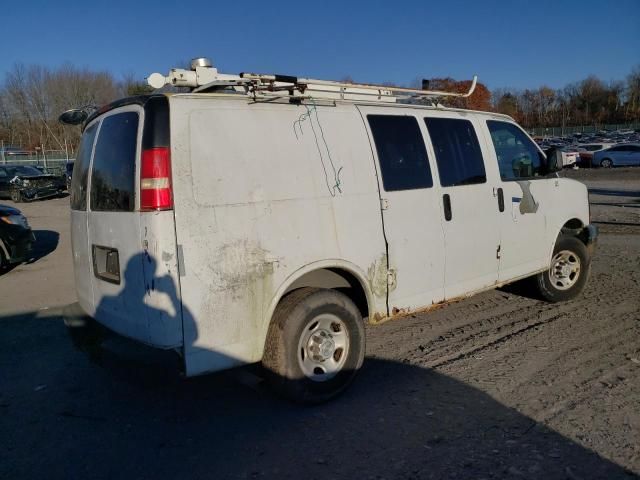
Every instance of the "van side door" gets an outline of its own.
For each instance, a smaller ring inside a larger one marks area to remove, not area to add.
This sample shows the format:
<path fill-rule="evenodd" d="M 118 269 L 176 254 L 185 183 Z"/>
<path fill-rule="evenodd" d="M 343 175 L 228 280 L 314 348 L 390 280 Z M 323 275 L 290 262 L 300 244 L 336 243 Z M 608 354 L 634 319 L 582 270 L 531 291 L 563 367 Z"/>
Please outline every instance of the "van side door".
<path fill-rule="evenodd" d="M 489 144 L 493 147 L 491 155 L 500 172 L 499 187 L 502 191 L 504 211 L 500 213 L 501 251 L 499 281 L 503 282 L 533 273 L 548 265 L 548 254 L 553 245 L 547 244 L 545 217 L 553 207 L 558 179 L 551 177 L 545 177 L 545 160 L 542 153 L 531 139 L 516 125 L 507 121 L 497 120 L 486 120 L 486 134 Z"/>
<path fill-rule="evenodd" d="M 440 214 L 444 231 L 446 265 L 445 270 L 445 297 L 451 299 L 488 287 L 496 283 L 498 276 L 500 249 L 500 232 L 498 226 L 498 207 L 494 192 L 495 185 L 494 170 L 487 167 L 473 120 L 469 118 L 464 118 L 455 112 L 438 112 L 438 116 L 428 116 L 424 119 L 436 161 L 440 187 L 439 198 Z"/>
<path fill-rule="evenodd" d="M 376 161 L 384 229 L 388 252 L 388 306 L 390 313 L 406 310 L 412 310 L 444 300 L 444 239 L 440 214 L 439 191 L 435 186 L 424 140 L 423 130 L 420 125 L 420 119 L 397 108 L 369 107 L 360 106 L 360 110 L 365 121 Z"/>

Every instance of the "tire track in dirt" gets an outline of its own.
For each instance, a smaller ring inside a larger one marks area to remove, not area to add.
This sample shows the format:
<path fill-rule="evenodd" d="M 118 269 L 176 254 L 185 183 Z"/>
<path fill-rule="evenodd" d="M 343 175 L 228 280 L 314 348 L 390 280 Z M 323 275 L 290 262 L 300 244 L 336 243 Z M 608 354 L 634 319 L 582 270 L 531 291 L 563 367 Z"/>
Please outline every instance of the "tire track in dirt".
<path fill-rule="evenodd" d="M 428 368 L 480 389 L 501 403 L 522 413 L 538 423 L 536 428 L 549 427 L 607 458 L 640 473 L 640 322 L 640 235 L 606 234 L 601 237 L 587 287 L 580 297 L 568 303 L 550 304 L 505 291 L 490 291 L 437 310 L 368 329 L 369 354 Z"/>

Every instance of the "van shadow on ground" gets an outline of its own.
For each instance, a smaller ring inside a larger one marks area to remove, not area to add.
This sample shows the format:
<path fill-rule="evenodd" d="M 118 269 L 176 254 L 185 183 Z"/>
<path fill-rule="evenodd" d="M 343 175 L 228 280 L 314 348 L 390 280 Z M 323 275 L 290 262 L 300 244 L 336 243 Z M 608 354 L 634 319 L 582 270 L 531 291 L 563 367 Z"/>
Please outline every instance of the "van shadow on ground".
<path fill-rule="evenodd" d="M 72 348 L 59 315 L 37 313 L 0 317 L 0 443 L 1 447 L 0 478 L 216 478 L 339 479 L 518 478 L 572 479 L 577 478 L 636 478 L 632 473 L 501 403 L 479 390 L 433 370 L 377 358 L 369 358 L 353 386 L 334 402 L 315 407 L 298 407 L 275 397 L 259 384 L 253 389 L 238 381 L 235 373 L 184 379 L 163 368 L 125 361 L 116 355 L 106 355 L 100 367 L 88 361 L 86 355 Z"/>

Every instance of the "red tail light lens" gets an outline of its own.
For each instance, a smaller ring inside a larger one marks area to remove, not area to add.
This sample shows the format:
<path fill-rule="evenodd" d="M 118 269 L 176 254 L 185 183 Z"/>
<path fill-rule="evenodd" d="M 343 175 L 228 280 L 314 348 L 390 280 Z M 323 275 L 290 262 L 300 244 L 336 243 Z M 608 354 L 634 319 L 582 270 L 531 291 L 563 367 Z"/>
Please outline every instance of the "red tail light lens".
<path fill-rule="evenodd" d="M 158 147 L 143 150 L 141 164 L 140 207 L 142 211 L 169 210 L 173 208 L 171 181 L 170 151 L 168 147 Z"/>

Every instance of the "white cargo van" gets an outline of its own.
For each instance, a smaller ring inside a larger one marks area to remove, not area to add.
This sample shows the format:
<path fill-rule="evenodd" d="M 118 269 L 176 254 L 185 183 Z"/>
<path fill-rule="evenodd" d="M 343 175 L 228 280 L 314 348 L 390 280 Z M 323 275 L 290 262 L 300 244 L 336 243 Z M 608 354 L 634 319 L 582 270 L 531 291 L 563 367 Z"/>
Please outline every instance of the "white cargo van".
<path fill-rule="evenodd" d="M 586 186 L 555 175 L 558 168 L 511 118 L 503 115 L 446 108 L 437 103 L 438 97 L 455 94 L 336 83 L 270 75 L 220 75 L 204 61 L 190 70 L 172 70 L 165 81 L 194 88 L 190 93 L 159 94 L 123 99 L 88 115 L 74 111 L 61 116 L 84 122 L 84 132 L 73 175 L 71 194 L 72 243 L 78 301 L 85 312 L 111 331 L 157 348 L 178 351 L 188 377 L 260 361 L 276 390 L 297 401 L 318 402 L 334 396 L 348 385 L 363 362 L 365 347 L 363 318 L 374 324 L 534 275 L 541 295 L 551 301 L 568 300 L 581 292 L 587 279 L 596 230 L 590 225 Z"/>

